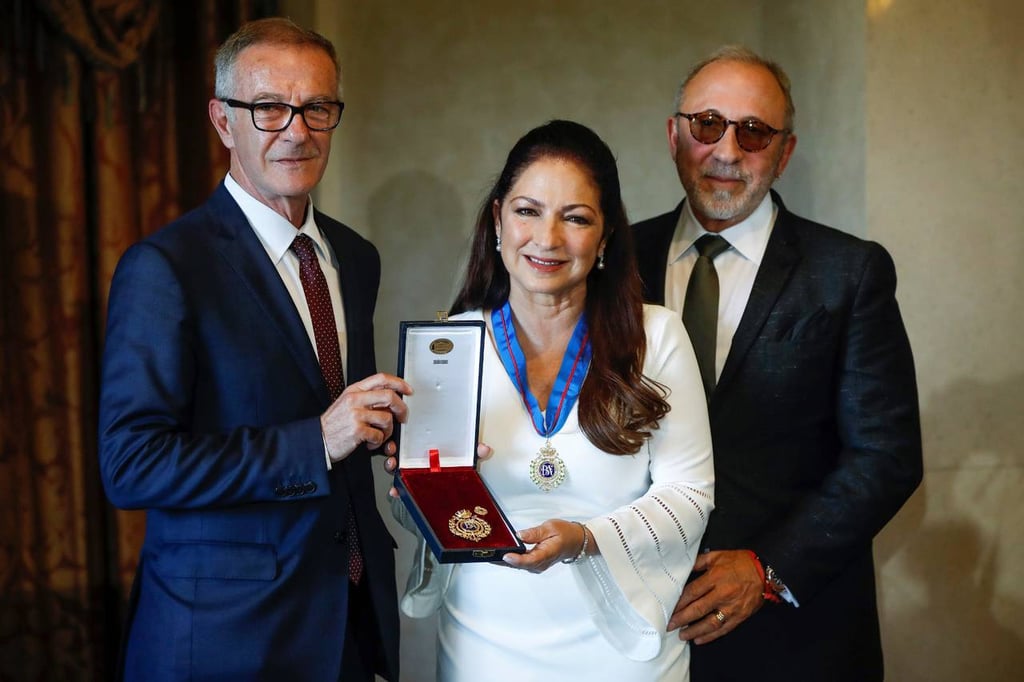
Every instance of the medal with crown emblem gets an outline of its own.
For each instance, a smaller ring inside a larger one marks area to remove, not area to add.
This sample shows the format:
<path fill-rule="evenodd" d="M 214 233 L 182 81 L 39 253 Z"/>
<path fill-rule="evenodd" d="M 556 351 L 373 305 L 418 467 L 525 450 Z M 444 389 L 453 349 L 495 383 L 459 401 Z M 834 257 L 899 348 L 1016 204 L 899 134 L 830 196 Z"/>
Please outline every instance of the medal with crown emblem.
<path fill-rule="evenodd" d="M 530 463 L 530 473 L 531 479 L 543 492 L 549 492 L 562 484 L 567 476 L 567 467 L 549 440 L 547 440 L 534 459 Z"/>
<path fill-rule="evenodd" d="M 467 540 L 478 542 L 490 535 L 492 529 L 489 523 L 481 517 L 487 514 L 487 510 L 483 507 L 477 505 L 471 513 L 468 509 L 461 509 L 455 512 L 449 521 L 449 529 L 452 534 Z"/>

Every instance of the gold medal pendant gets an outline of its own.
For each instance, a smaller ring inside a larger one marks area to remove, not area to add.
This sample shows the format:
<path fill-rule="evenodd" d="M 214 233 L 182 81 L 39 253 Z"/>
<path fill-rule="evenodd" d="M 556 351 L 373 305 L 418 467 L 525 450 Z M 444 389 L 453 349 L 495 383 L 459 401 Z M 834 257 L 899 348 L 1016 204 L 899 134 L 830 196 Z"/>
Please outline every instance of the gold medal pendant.
<path fill-rule="evenodd" d="M 549 492 L 562 484 L 567 476 L 567 469 L 565 464 L 551 444 L 549 439 L 539 451 L 537 457 L 530 462 L 530 475 L 533 482 L 544 492 Z"/>
<path fill-rule="evenodd" d="M 449 521 L 449 529 L 452 534 L 464 539 L 477 542 L 488 536 L 491 532 L 491 525 L 480 517 L 487 514 L 487 509 L 477 505 L 471 513 L 468 509 L 457 510 Z"/>

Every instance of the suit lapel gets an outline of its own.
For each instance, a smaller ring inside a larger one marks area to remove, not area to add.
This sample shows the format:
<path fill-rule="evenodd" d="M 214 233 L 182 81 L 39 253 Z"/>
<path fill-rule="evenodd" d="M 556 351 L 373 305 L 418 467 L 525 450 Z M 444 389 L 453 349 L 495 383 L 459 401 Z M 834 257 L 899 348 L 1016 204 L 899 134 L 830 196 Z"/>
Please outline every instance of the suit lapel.
<path fill-rule="evenodd" d="M 664 305 L 667 255 L 683 204 L 682 201 L 673 211 L 651 220 L 649 231 L 637 239 L 636 257 L 639 271 L 643 277 L 644 299 L 655 304 Z"/>
<path fill-rule="evenodd" d="M 760 267 L 757 273 L 749 299 L 734 337 L 724 366 L 711 400 L 711 405 L 715 405 L 715 398 L 727 389 L 752 344 L 759 334 L 800 257 L 799 251 L 790 213 L 785 208 L 779 196 L 773 191 L 771 196 L 780 209 Z"/>
<path fill-rule="evenodd" d="M 315 352 L 306 333 L 305 328 L 293 301 L 265 250 L 240 209 L 222 183 L 208 202 L 212 220 L 220 226 L 216 242 L 218 250 L 265 312 L 269 320 L 281 335 L 288 350 L 306 380 L 325 404 L 329 403 L 329 394 L 321 373 Z"/>

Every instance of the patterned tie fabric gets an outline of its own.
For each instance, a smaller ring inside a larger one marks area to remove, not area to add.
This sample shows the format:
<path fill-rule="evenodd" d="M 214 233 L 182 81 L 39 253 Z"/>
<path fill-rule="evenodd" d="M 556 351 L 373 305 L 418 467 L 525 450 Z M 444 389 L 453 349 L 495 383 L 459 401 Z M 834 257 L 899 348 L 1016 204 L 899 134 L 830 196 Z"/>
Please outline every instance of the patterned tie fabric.
<path fill-rule="evenodd" d="M 683 321 L 693 345 L 706 395 L 709 400 L 716 383 L 716 361 L 717 325 L 719 297 L 719 283 L 717 273 L 713 263 L 714 258 L 731 246 L 725 239 L 717 235 L 705 234 L 697 240 L 695 246 L 699 255 L 690 277 L 685 297 L 683 311 Z"/>
<path fill-rule="evenodd" d="M 328 388 L 332 402 L 341 394 L 344 388 L 344 378 L 337 327 L 326 278 L 319 264 L 312 239 L 308 235 L 298 234 L 290 247 L 300 261 L 300 278 L 313 325 L 316 348 L 322 375 Z M 363 561 L 359 544 L 355 517 L 350 508 L 348 517 L 347 540 L 349 555 L 349 578 L 358 585 L 363 569 Z"/>
<path fill-rule="evenodd" d="M 291 245 L 291 249 L 297 256 L 300 263 L 300 278 L 313 324 L 317 353 L 323 377 L 329 390 L 332 402 L 342 393 L 344 386 L 344 379 L 337 328 L 326 279 L 319 264 L 313 241 L 308 235 L 299 234 Z"/>

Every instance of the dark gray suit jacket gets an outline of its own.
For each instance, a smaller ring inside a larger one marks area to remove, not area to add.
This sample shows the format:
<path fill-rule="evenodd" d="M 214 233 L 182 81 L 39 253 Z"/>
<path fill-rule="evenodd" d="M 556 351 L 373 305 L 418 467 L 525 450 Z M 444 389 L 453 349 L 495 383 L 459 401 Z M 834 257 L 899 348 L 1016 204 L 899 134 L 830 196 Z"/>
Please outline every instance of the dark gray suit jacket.
<path fill-rule="evenodd" d="M 893 263 L 885 248 L 791 214 L 773 191 L 779 213 L 747 305 L 709 406 L 716 470 L 716 503 L 702 545 L 706 550 L 751 549 L 776 570 L 799 600 L 800 607 L 768 604 L 733 632 L 712 643 L 692 647 L 692 680 L 851 681 L 882 680 L 882 664 L 871 541 L 919 485 L 922 475 L 921 437 L 914 368 L 909 343 L 895 297 L 896 276 Z M 648 301 L 663 304 L 667 251 L 683 204 L 673 211 L 637 224 L 634 230 L 639 267 Z"/>

